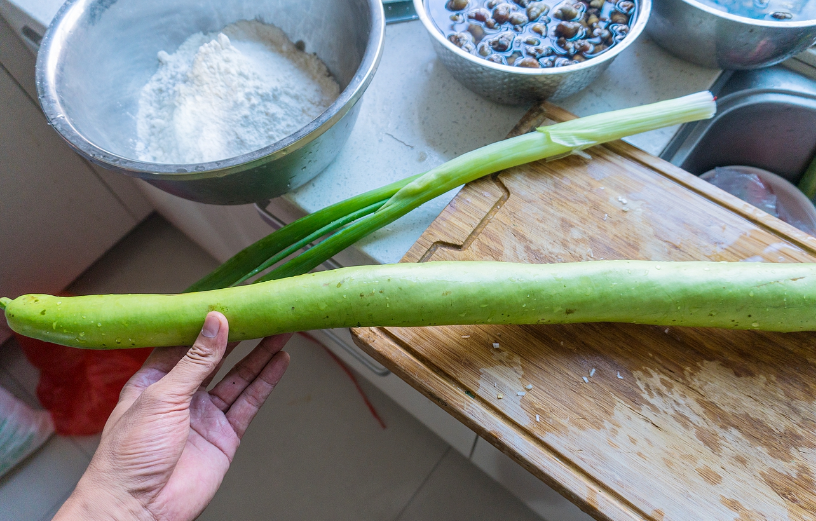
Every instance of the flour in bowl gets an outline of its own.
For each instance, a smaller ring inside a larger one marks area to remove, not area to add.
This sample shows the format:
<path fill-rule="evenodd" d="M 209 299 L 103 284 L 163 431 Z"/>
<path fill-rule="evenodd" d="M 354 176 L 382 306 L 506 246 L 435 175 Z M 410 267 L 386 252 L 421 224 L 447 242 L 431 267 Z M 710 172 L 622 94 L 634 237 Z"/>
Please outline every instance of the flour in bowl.
<path fill-rule="evenodd" d="M 319 116 L 339 96 L 339 86 L 319 59 L 298 49 L 279 28 L 256 21 L 240 21 L 227 26 L 217 34 L 198 33 L 191 36 L 172 54 L 162 51 L 158 52 L 159 68 L 140 93 L 137 118 L 137 153 L 140 160 L 161 163 L 198 163 L 225 159 L 263 148 L 295 132 Z"/>

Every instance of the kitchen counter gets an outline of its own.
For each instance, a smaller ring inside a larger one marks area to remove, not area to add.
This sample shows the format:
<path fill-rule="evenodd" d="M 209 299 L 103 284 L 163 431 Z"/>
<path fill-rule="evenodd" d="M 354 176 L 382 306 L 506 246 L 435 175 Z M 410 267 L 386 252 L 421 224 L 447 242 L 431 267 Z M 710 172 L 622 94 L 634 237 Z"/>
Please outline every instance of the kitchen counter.
<path fill-rule="evenodd" d="M 359 118 L 343 151 L 321 175 L 276 203 L 289 209 L 288 220 L 365 191 L 432 168 L 458 155 L 503 138 L 529 107 L 504 106 L 486 101 L 460 85 L 436 58 L 424 28 L 418 21 L 387 26 L 384 54 L 378 71 L 363 98 Z M 631 48 L 621 54 L 605 73 L 585 91 L 556 103 L 580 116 L 663 100 L 710 88 L 721 72 L 702 68 L 674 58 L 659 48 L 644 34 Z M 358 244 L 361 262 L 390 263 L 398 261 L 459 190 L 455 190 L 430 202 Z M 60 0 L 0 0 L 0 12 L 20 32 L 23 23 L 35 32 L 41 35 L 61 5 Z M 659 154 L 678 129 L 670 128 L 630 137 L 629 142 L 650 153 Z"/>

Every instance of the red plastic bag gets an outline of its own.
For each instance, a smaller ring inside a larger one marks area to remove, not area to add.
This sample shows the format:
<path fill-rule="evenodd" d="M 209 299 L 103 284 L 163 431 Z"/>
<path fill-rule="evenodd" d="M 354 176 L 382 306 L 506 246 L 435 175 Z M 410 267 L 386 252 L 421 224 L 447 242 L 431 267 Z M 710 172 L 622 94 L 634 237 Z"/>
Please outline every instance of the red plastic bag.
<path fill-rule="evenodd" d="M 51 413 L 57 433 L 64 435 L 89 435 L 101 432 L 107 419 L 118 401 L 119 393 L 126 382 L 142 365 L 153 348 L 114 350 L 109 351 L 76 349 L 16 335 L 17 340 L 29 361 L 40 370 L 40 378 L 37 388 L 37 396 L 42 405 Z"/>

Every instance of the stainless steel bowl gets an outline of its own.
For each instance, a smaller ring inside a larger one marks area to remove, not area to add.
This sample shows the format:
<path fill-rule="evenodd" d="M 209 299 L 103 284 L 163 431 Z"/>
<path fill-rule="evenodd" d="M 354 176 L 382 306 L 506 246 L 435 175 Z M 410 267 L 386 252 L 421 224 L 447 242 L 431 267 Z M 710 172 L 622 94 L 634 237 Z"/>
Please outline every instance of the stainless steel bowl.
<path fill-rule="evenodd" d="M 548 69 L 529 69 L 492 63 L 468 53 L 448 41 L 429 15 L 426 5 L 427 0 L 413 0 L 418 15 L 429 34 L 435 51 L 440 60 L 457 80 L 470 90 L 493 101 L 504 104 L 522 104 L 544 99 L 556 100 L 570 96 L 585 88 L 607 69 L 614 59 L 637 39 L 646 26 L 652 7 L 652 0 L 639 0 L 635 23 L 631 25 L 629 35 L 620 43 L 605 53 L 580 64 Z"/>
<path fill-rule="evenodd" d="M 383 52 L 384 18 L 381 0 L 68 0 L 57 14 L 42 42 L 37 63 L 37 84 L 41 106 L 52 126 L 81 154 L 99 165 L 142 179 L 170 193 L 196 201 L 215 204 L 244 204 L 279 196 L 309 181 L 332 161 L 345 142 L 356 119 L 359 100 L 372 78 Z M 157 53 L 161 50 L 174 51 L 191 33 L 216 31 L 233 22 L 247 19 L 272 23 L 283 29 L 292 41 L 302 41 L 307 52 L 316 52 L 343 89 L 338 99 L 314 121 L 297 132 L 262 149 L 228 159 L 199 164 L 162 164 L 139 161 L 135 152 L 137 107 L 140 90 L 158 68 Z"/>
<path fill-rule="evenodd" d="M 779 22 L 752 19 L 734 15 L 718 10 L 693 0 L 660 0 L 654 4 L 652 19 L 647 28 L 648 34 L 661 46 L 676 56 L 705 67 L 724 69 L 752 69 L 769 66 L 780 62 L 808 48 L 816 42 L 816 20 Z"/>

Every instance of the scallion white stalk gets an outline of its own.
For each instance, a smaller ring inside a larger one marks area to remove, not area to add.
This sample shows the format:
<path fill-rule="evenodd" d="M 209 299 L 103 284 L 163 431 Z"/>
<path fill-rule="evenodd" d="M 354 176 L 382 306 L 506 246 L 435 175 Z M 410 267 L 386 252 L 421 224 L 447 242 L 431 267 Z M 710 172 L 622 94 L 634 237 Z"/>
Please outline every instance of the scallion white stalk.
<path fill-rule="evenodd" d="M 456 158 L 432 170 L 401 189 L 380 209 L 373 215 L 386 212 L 392 207 L 406 204 L 412 205 L 418 200 L 425 202 L 454 188 L 491 173 L 522 164 L 553 157 L 558 157 L 588 148 L 592 146 L 648 131 L 679 124 L 713 117 L 717 109 L 713 95 L 706 91 L 675 99 L 637 107 L 593 115 L 549 126 L 541 126 L 534 132 L 492 144 Z"/>

